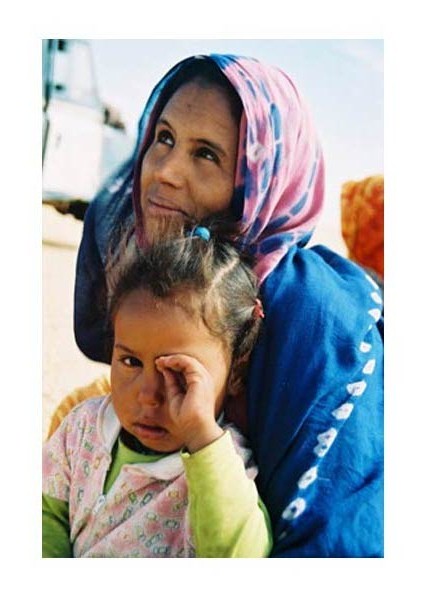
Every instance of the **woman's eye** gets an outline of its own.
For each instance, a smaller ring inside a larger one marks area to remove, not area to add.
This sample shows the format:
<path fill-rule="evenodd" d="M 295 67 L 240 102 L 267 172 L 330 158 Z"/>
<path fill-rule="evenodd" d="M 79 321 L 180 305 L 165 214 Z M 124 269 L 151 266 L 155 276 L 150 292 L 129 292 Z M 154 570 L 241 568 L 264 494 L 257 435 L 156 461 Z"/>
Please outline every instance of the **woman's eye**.
<path fill-rule="evenodd" d="M 170 145 L 168 146 L 173 146 L 174 141 L 172 136 L 170 132 L 167 130 L 161 130 L 157 133 L 156 140 L 157 142 L 163 144 Z"/>
<path fill-rule="evenodd" d="M 128 367 L 134 368 L 136 367 L 140 367 L 142 366 L 142 362 L 138 359 L 132 356 L 124 356 L 119 359 L 121 363 Z"/>
<path fill-rule="evenodd" d="M 206 147 L 201 147 L 203 148 L 199 148 L 197 152 L 197 156 L 208 160 L 217 163 L 219 163 L 219 158 L 217 154 L 212 150 L 211 149 Z"/>

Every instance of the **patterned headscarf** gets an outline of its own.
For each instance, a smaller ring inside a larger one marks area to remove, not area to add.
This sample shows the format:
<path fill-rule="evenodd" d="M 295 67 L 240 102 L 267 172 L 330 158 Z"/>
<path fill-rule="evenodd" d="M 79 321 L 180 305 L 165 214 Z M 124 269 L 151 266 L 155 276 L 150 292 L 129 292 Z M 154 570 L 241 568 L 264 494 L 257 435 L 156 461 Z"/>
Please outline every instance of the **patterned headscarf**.
<path fill-rule="evenodd" d="M 234 195 L 232 201 L 232 209 L 240 214 L 240 223 L 244 232 L 243 242 L 245 246 L 256 258 L 255 270 L 261 283 L 293 245 L 306 245 L 318 220 L 323 203 L 324 187 L 324 166 L 321 148 L 309 114 L 303 101 L 290 78 L 278 68 L 260 63 L 257 59 L 226 55 L 212 54 L 208 56 L 192 57 L 181 62 L 168 72 L 153 90 L 139 124 L 141 135 L 140 152 L 136 165 L 133 196 L 137 235 L 142 236 L 142 224 L 139 187 L 141 163 L 153 133 L 157 113 L 156 106 L 165 84 L 189 61 L 213 60 L 232 85 L 241 99 L 244 108 L 241 120 Z"/>

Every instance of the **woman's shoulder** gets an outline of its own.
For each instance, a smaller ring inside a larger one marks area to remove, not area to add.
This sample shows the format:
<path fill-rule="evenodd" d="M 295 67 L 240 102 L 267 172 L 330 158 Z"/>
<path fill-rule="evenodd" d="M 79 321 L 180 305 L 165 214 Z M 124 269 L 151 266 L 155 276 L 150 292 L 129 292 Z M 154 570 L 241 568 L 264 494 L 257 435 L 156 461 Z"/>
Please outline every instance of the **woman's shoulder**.
<path fill-rule="evenodd" d="M 286 288 L 291 288 L 293 284 L 304 285 L 307 291 L 312 291 L 318 295 L 328 288 L 341 288 L 344 292 L 366 290 L 379 287 L 367 273 L 367 272 L 354 262 L 323 245 L 319 245 L 307 248 L 292 247 L 270 275 L 268 279 L 272 287 L 278 285 L 279 282 L 288 284 Z M 321 281 L 325 284 L 321 291 L 315 284 Z"/>
<path fill-rule="evenodd" d="M 114 179 L 101 190 L 89 205 L 85 217 L 85 225 L 83 235 L 83 241 L 91 241 L 96 244 L 100 255 L 104 257 L 114 235 L 118 235 L 126 226 L 133 214 L 132 199 L 132 188 L 124 175 L 123 179 Z"/>
<path fill-rule="evenodd" d="M 292 247 L 266 280 L 264 287 L 269 296 L 275 298 L 275 289 L 280 294 L 288 294 L 307 295 L 321 298 L 328 295 L 332 292 L 345 296 L 350 294 L 362 297 L 368 293 L 372 294 L 374 290 L 381 294 L 380 286 L 364 269 L 352 261 L 338 254 L 325 246 L 320 245 L 307 248 Z"/>
<path fill-rule="evenodd" d="M 326 330 L 330 327 L 334 329 L 337 336 L 350 331 L 359 332 L 366 331 L 381 319 L 383 302 L 381 289 L 371 276 L 356 264 L 324 246 L 315 246 L 310 248 L 292 248 L 267 279 L 262 288 L 262 292 L 267 314 L 275 324 L 278 320 L 290 322 L 295 326 L 301 321 L 302 326 L 319 324 L 317 328 Z"/>

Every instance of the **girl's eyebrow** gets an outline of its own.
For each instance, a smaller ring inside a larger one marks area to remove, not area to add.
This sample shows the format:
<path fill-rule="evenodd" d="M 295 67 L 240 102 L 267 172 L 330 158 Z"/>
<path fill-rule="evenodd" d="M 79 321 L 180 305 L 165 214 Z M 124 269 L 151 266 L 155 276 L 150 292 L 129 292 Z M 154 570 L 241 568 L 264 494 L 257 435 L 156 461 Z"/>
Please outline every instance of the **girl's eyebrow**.
<path fill-rule="evenodd" d="M 124 345 L 119 343 L 115 343 L 114 346 L 116 348 L 132 354 L 136 354 L 137 353 L 133 350 Z"/>
<path fill-rule="evenodd" d="M 224 157 L 226 157 L 226 153 L 224 149 L 217 143 L 212 141 L 205 138 L 196 138 L 191 141 L 195 141 L 201 144 L 207 145 L 211 148 L 216 151 Z M 162 125 L 166 126 L 174 132 L 174 127 L 170 123 L 165 117 L 160 117 L 157 122 L 155 126 Z"/>

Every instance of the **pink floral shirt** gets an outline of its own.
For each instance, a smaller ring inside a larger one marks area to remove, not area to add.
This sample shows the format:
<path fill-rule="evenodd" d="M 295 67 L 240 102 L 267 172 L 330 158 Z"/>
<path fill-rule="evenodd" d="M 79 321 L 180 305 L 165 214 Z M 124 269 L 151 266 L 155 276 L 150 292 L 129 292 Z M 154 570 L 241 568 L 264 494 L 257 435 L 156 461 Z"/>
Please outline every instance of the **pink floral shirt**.
<path fill-rule="evenodd" d="M 110 400 L 110 395 L 86 401 L 74 409 L 63 422 L 52 438 L 45 445 L 43 451 L 43 494 L 69 503 L 70 537 L 75 557 L 195 557 L 195 550 L 192 540 L 188 507 L 188 491 L 183 462 L 178 452 L 153 462 L 124 465 L 107 494 L 103 492 L 106 476 L 112 461 L 111 451 L 120 431 L 120 425 Z M 243 438 L 235 429 L 229 428 L 239 452 L 245 461 L 249 459 L 251 451 L 243 446 Z M 249 477 L 254 478 L 257 470 L 251 466 L 247 473 Z"/>

